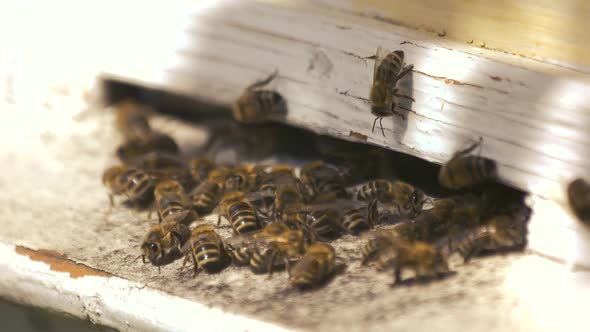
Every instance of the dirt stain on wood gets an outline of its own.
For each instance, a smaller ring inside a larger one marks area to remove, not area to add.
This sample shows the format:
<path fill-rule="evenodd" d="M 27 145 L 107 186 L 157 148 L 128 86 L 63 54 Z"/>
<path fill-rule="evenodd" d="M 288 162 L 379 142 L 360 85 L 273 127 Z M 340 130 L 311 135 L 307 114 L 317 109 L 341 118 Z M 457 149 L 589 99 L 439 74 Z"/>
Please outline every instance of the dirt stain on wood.
<path fill-rule="evenodd" d="M 365 142 L 367 142 L 368 137 L 365 135 L 358 133 L 359 132 L 350 131 L 349 136 L 362 141 Z"/>
<path fill-rule="evenodd" d="M 20 246 L 15 246 L 15 253 L 29 257 L 31 260 L 43 262 L 49 265 L 52 271 L 61 272 L 65 272 L 69 274 L 71 278 L 76 279 L 82 277 L 89 276 L 112 277 L 113 275 L 104 271 L 94 269 L 84 264 L 76 262 L 68 258 L 63 254 L 56 251 L 43 249 L 35 250 Z"/>

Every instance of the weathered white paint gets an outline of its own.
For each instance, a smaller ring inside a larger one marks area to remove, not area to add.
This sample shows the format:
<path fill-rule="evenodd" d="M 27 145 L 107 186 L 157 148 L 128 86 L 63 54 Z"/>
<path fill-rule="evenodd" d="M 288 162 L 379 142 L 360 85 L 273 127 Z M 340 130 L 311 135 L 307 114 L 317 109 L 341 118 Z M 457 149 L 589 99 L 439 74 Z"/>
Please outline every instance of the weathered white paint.
<path fill-rule="evenodd" d="M 285 331 L 281 327 L 254 319 L 225 312 L 216 308 L 211 308 L 199 303 L 161 292 L 144 285 L 117 277 L 86 276 L 73 279 L 67 272 L 53 272 L 48 264 L 31 260 L 29 257 L 17 254 L 13 245 L 0 243 L 0 295 L 21 303 L 69 314 L 95 323 L 109 326 L 125 331 L 192 331 L 196 330 L 219 331 Z"/>

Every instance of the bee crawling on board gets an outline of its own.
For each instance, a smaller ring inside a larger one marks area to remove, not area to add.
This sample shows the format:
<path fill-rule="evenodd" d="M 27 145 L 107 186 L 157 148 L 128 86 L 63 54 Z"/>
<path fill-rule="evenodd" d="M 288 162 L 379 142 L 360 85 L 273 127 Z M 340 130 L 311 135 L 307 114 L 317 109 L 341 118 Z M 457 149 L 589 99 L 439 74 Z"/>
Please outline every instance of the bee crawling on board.
<path fill-rule="evenodd" d="M 213 171 L 216 167 L 215 163 L 209 159 L 205 158 L 194 158 L 189 161 L 189 169 L 190 173 L 197 184 L 201 184 L 207 180 L 211 171 Z"/>
<path fill-rule="evenodd" d="M 388 231 L 382 231 L 374 233 L 373 236 L 362 249 L 363 257 L 362 265 L 366 265 L 374 261 L 377 269 L 382 271 L 392 269 L 394 273 L 395 282 L 392 285 L 402 282 L 402 271 L 407 268 L 412 270 L 415 274 L 415 279 L 429 279 L 443 276 L 450 273 L 446 259 L 435 247 L 425 242 L 419 241 L 408 241 L 400 237 L 396 232 Z"/>
<path fill-rule="evenodd" d="M 440 169 L 438 177 L 440 185 L 450 189 L 461 189 L 484 183 L 489 180 L 497 179 L 497 165 L 495 161 L 484 157 L 468 155 L 482 144 L 483 138 L 480 138 L 480 140 L 463 150 L 457 151 L 450 160 L 445 163 Z"/>
<path fill-rule="evenodd" d="M 119 195 L 125 195 L 135 207 L 141 206 L 152 201 L 153 199 L 153 192 L 157 182 L 155 178 L 143 171 L 138 169 L 121 166 L 115 166 L 107 169 L 103 174 L 102 181 L 107 189 L 110 203 L 110 207 L 112 207 L 114 203 L 114 196 Z"/>
<path fill-rule="evenodd" d="M 302 168 L 300 174 L 300 179 L 307 188 L 309 193 L 310 200 L 317 202 L 321 202 L 333 200 L 337 198 L 342 198 L 347 197 L 343 173 L 336 166 L 328 164 L 322 161 L 316 160 L 305 164 Z"/>
<path fill-rule="evenodd" d="M 590 224 L 590 184 L 583 179 L 579 178 L 574 180 L 568 185 L 567 190 L 567 197 L 570 207 L 572 211 L 579 220 L 585 223 Z"/>
<path fill-rule="evenodd" d="M 196 217 L 191 207 L 190 201 L 185 191 L 178 181 L 172 180 L 166 180 L 158 183 L 155 188 L 154 194 L 160 222 L 165 221 L 178 222 L 187 224 L 194 220 Z"/>
<path fill-rule="evenodd" d="M 146 257 L 151 264 L 158 267 L 169 264 L 182 257 L 182 247 L 189 239 L 191 235 L 190 231 L 185 225 L 174 222 L 164 222 L 152 227 L 143 240 L 141 246 L 142 255 L 138 256 L 142 258 L 143 262 L 146 263 L 145 259 Z"/>
<path fill-rule="evenodd" d="M 227 250 L 236 265 L 249 265 L 252 271 L 256 273 L 267 273 L 271 274 L 277 268 L 284 266 L 283 262 L 287 261 L 290 259 L 300 257 L 304 250 L 304 240 L 302 231 L 298 230 L 293 230 L 282 223 L 274 223 L 268 225 L 263 229 L 252 233 L 239 235 L 226 239 L 226 244 Z"/>
<path fill-rule="evenodd" d="M 217 234 L 212 226 L 208 225 L 199 225 L 191 232 L 191 237 L 183 247 L 181 251 L 186 253 L 181 269 L 183 269 L 189 257 L 192 258 L 194 270 L 194 276 L 198 275 L 203 269 L 208 273 L 215 273 L 220 271 L 224 268 L 231 262 L 230 257 L 226 252 L 224 243 L 221 237 Z"/>
<path fill-rule="evenodd" d="M 465 262 L 476 256 L 482 252 L 498 252 L 514 250 L 522 250 L 526 244 L 526 233 L 527 235 L 526 223 L 530 215 L 530 208 L 526 207 L 522 207 L 520 211 L 507 214 L 502 214 L 491 217 L 477 226 L 465 229 L 456 230 L 447 237 L 442 238 L 434 245 L 447 257 L 456 252 L 462 256 Z"/>
<path fill-rule="evenodd" d="M 336 256 L 335 249 L 330 245 L 326 243 L 316 243 L 308 248 L 301 259 L 288 269 L 290 283 L 294 286 L 300 289 L 305 289 L 314 288 L 320 286 L 335 272 L 336 262 Z"/>
<path fill-rule="evenodd" d="M 223 194 L 223 190 L 222 185 L 214 181 L 206 180 L 195 188 L 188 194 L 192 202 L 193 208 L 199 216 L 203 216 L 208 214 L 212 212 L 217 206 Z"/>
<path fill-rule="evenodd" d="M 346 231 L 347 233 L 357 235 L 362 232 L 373 228 L 378 220 L 378 213 L 377 200 L 375 199 L 367 204 L 363 204 L 363 206 L 359 208 L 353 207 L 345 209 L 343 214 L 342 221 L 342 226 Z"/>
<path fill-rule="evenodd" d="M 152 130 L 149 123 L 148 114 L 145 109 L 145 106 L 138 104 L 136 100 L 128 99 L 118 103 L 115 107 L 116 111 L 115 118 L 115 126 L 126 139 L 135 139 L 148 136 Z"/>
<path fill-rule="evenodd" d="M 234 118 L 236 121 L 244 123 L 260 123 L 285 115 L 287 110 L 286 102 L 282 95 L 275 91 L 269 90 L 258 89 L 268 84 L 278 76 L 278 69 L 265 79 L 257 81 L 250 85 L 238 99 L 234 104 L 232 109 Z"/>
<path fill-rule="evenodd" d="M 383 136 L 385 136 L 384 130 L 382 124 L 382 118 L 394 115 L 396 107 L 400 107 L 397 100 L 398 96 L 415 101 L 409 96 L 399 94 L 396 86 L 398 81 L 413 69 L 413 65 L 406 65 L 404 62 L 404 52 L 400 50 L 390 52 L 378 46 L 375 58 L 373 82 L 370 92 L 371 109 L 371 113 L 376 116 L 373 124 L 372 131 L 374 131 L 377 120 L 379 120 Z"/>
<path fill-rule="evenodd" d="M 220 204 L 221 214 L 219 214 L 218 225 L 221 221 L 221 216 L 228 220 L 236 234 L 244 234 L 256 231 L 261 229 L 261 225 L 258 219 L 254 208 L 248 200 L 243 192 L 232 192 L 234 193 L 226 194 Z"/>
<path fill-rule="evenodd" d="M 424 204 L 427 200 L 423 192 L 419 189 L 408 183 L 401 181 L 392 181 L 384 179 L 377 179 L 365 184 L 358 189 L 357 195 L 357 199 L 366 202 L 376 199 L 381 203 L 388 204 L 394 204 L 397 208 L 400 214 L 414 217 L 421 213 Z"/>
<path fill-rule="evenodd" d="M 173 138 L 166 134 L 153 131 L 142 137 L 130 139 L 125 142 L 116 149 L 116 155 L 123 164 L 131 165 L 135 159 L 152 152 L 157 152 L 171 154 L 179 154 L 179 147 Z"/>

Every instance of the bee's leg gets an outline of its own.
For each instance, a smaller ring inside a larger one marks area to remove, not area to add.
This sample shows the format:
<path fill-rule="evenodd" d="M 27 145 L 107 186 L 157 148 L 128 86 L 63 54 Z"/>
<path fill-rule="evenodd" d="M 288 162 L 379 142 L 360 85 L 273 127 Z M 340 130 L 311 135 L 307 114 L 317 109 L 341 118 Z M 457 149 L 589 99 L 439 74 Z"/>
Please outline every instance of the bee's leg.
<path fill-rule="evenodd" d="M 453 158 L 460 156 L 466 155 L 472 152 L 473 151 L 482 144 L 483 140 L 483 136 L 482 138 L 481 135 L 479 140 L 468 147 L 466 149 L 458 151 L 454 154 Z"/>
<path fill-rule="evenodd" d="M 480 241 L 474 240 L 477 242 L 473 244 L 469 246 L 469 247 L 463 254 L 464 263 L 469 263 L 469 262 L 473 257 L 478 255 L 481 250 L 481 248 Z"/>
<path fill-rule="evenodd" d="M 221 223 L 221 216 L 219 213 L 218 216 L 217 227 L 219 227 Z"/>
<path fill-rule="evenodd" d="M 159 265 L 158 267 L 158 274 L 162 273 L 161 272 L 161 269 Z"/>
<path fill-rule="evenodd" d="M 255 82 L 249 86 L 248 85 L 247 90 L 250 90 L 267 85 L 269 83 L 278 75 L 278 69 L 274 69 L 276 70 L 272 73 L 266 78 Z"/>
<path fill-rule="evenodd" d="M 267 270 L 269 274 L 268 279 L 271 279 L 274 271 L 274 267 L 276 260 L 278 256 L 278 250 L 272 250 L 272 251 L 269 258 L 268 259 L 267 266 Z"/>
<path fill-rule="evenodd" d="M 113 194 L 108 193 L 110 194 L 108 194 L 109 202 L 109 208 L 107 212 L 109 215 L 112 211 L 112 209 L 114 205 L 114 198 Z"/>
<path fill-rule="evenodd" d="M 371 229 L 373 229 L 378 218 L 379 218 L 377 202 L 377 199 L 373 199 L 369 204 L 367 208 L 367 220 Z"/>
<path fill-rule="evenodd" d="M 391 287 L 393 287 L 401 283 L 401 267 L 400 267 L 396 265 L 394 269 L 394 280 L 392 284 L 391 283 Z"/>
<path fill-rule="evenodd" d="M 405 98 L 410 100 L 414 102 L 415 102 L 415 99 L 410 96 L 398 93 L 399 90 L 396 88 L 394 89 L 393 90 L 393 96 L 401 98 Z"/>
<path fill-rule="evenodd" d="M 374 130 L 376 123 L 379 118 L 380 117 L 376 117 L 373 124 L 372 128 L 372 132 L 374 132 Z"/>
<path fill-rule="evenodd" d="M 405 65 L 402 70 L 398 75 L 396 78 L 396 81 L 402 78 L 413 69 L 414 66 L 412 65 Z"/>
<path fill-rule="evenodd" d="M 385 138 L 384 129 L 382 123 L 382 121 L 383 117 L 380 117 L 379 120 L 380 126 L 382 133 L 382 134 Z"/>
<path fill-rule="evenodd" d="M 185 255 L 181 268 L 180 267 L 179 271 L 182 272 L 185 266 L 188 259 L 188 255 Z"/>
<path fill-rule="evenodd" d="M 191 245 L 191 256 L 193 261 L 194 271 L 193 278 L 194 278 L 199 274 L 201 270 L 199 265 L 194 254 L 194 251 L 192 243 Z"/>

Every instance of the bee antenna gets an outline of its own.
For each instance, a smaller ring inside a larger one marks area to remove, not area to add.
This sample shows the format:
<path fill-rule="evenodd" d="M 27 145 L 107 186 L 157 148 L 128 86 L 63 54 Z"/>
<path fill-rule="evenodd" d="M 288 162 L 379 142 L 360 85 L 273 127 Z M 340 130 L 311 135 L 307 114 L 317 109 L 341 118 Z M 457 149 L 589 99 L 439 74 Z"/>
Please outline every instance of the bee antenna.
<path fill-rule="evenodd" d="M 132 263 L 133 263 L 139 259 L 140 258 L 144 259 L 143 260 L 144 265 L 146 263 L 145 260 L 145 255 L 141 254 L 139 255 L 135 258 L 133 259 Z"/>

